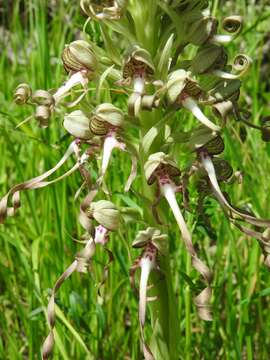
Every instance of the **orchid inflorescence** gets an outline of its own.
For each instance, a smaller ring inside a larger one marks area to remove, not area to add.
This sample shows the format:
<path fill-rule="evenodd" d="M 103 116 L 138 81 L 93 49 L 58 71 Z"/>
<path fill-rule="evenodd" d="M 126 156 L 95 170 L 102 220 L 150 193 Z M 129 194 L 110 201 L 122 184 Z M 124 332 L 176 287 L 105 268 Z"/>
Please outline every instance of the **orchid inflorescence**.
<path fill-rule="evenodd" d="M 164 0 L 147 2 L 143 0 L 131 0 L 101 1 L 81 0 L 81 9 L 87 20 L 85 26 L 84 40 L 76 40 L 65 46 L 62 55 L 63 65 L 68 74 L 68 80 L 56 90 L 32 90 L 28 84 L 19 84 L 15 91 L 14 100 L 18 105 L 28 104 L 35 107 L 35 118 L 43 128 L 49 126 L 53 114 L 68 109 L 74 110 L 64 115 L 63 127 L 74 138 L 64 155 L 54 167 L 43 174 L 11 188 L 0 202 L 0 218 L 2 223 L 9 216 L 13 216 L 20 206 L 20 192 L 48 186 L 79 170 L 83 181 L 80 191 L 87 193 L 80 205 L 79 220 L 84 230 L 85 247 L 77 253 L 74 261 L 60 277 L 54 286 L 48 307 L 48 318 L 50 332 L 44 343 L 42 353 L 45 360 L 51 355 L 54 343 L 55 312 L 54 307 L 56 293 L 62 284 L 74 271 L 86 272 L 98 243 L 105 248 L 111 233 L 124 226 L 125 218 L 121 212 L 108 198 L 111 194 L 105 183 L 113 150 L 118 149 L 129 154 L 132 163 L 131 172 L 124 189 L 128 193 L 138 174 L 141 181 L 137 192 L 147 201 L 143 210 L 145 228 L 139 231 L 132 246 L 143 250 L 131 267 L 130 276 L 132 285 L 136 290 L 136 269 L 141 269 L 139 290 L 135 292 L 139 299 L 139 318 L 142 347 L 145 359 L 160 359 L 157 347 L 153 350 L 148 346 L 144 332 L 146 317 L 146 305 L 149 300 L 159 302 L 159 296 L 148 296 L 148 290 L 159 286 L 154 277 L 150 287 L 151 272 L 156 272 L 161 279 L 166 279 L 168 269 L 161 260 L 169 256 L 167 228 L 161 215 L 160 202 L 164 197 L 172 211 L 193 266 L 202 277 L 205 286 L 196 296 L 194 301 L 201 319 L 211 321 L 212 272 L 205 261 L 201 259 L 192 240 L 192 232 L 186 222 L 186 213 L 192 211 L 189 206 L 189 183 L 194 183 L 198 194 L 197 215 L 204 215 L 204 201 L 206 197 L 214 197 L 220 204 L 230 222 L 247 235 L 256 238 L 261 245 L 265 256 L 265 264 L 270 267 L 270 250 L 269 234 L 270 220 L 258 218 L 251 213 L 233 206 L 228 195 L 221 190 L 221 183 L 231 184 L 237 176 L 228 162 L 218 156 L 225 150 L 221 131 L 226 127 L 229 118 L 235 118 L 249 124 L 238 104 L 242 76 L 247 72 L 252 60 L 241 52 L 230 62 L 224 45 L 236 39 L 242 28 L 242 17 L 231 16 L 224 19 L 221 26 L 226 34 L 220 33 L 220 24 L 210 13 L 207 0 Z M 104 42 L 104 49 L 92 42 L 86 32 L 89 21 L 95 21 L 99 24 Z M 76 158 L 75 165 L 58 178 L 48 180 L 73 154 Z M 184 131 L 187 111 L 199 122 L 190 131 Z M 117 95 L 113 105 L 110 93 L 121 93 L 119 100 L 127 96 L 127 103 L 119 108 Z M 92 167 L 97 167 L 98 178 L 93 181 L 87 167 L 91 160 Z M 179 165 L 182 156 L 191 158 L 189 165 L 180 170 Z M 261 127 L 263 139 L 267 141 L 267 123 Z M 179 206 L 176 194 L 181 194 L 183 201 Z M 98 194 L 107 200 L 93 201 Z M 94 88 L 95 95 L 91 95 L 89 84 Z M 189 49 L 193 50 L 194 57 L 189 58 Z M 176 152 L 180 143 L 183 153 Z M 109 251 L 110 261 L 114 258 Z"/>

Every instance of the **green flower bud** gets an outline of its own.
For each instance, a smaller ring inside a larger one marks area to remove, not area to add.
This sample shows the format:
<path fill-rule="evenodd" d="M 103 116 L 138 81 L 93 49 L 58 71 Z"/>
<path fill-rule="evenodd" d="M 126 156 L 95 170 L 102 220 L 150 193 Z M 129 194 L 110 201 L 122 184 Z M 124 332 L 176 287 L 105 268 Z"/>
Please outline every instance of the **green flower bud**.
<path fill-rule="evenodd" d="M 213 69 L 217 69 L 222 68 L 226 65 L 227 61 L 227 56 L 225 51 L 223 47 L 213 44 L 207 44 L 200 48 L 199 49 L 196 55 L 191 62 L 191 69 L 192 73 L 197 74 L 203 74 L 208 72 L 212 70 Z"/>
<path fill-rule="evenodd" d="M 89 77 L 94 77 L 98 66 L 97 58 L 90 44 L 83 40 L 76 40 L 65 47 L 62 54 L 62 60 L 65 68 L 67 72 L 78 72 L 84 70 L 88 72 Z"/>
<path fill-rule="evenodd" d="M 202 45 L 208 41 L 214 34 L 216 32 L 217 26 L 217 20 L 214 18 L 210 16 L 204 16 L 197 20 L 196 20 L 190 24 L 190 22 L 187 26 L 187 31 L 186 29 L 187 35 L 187 41 L 193 44 L 198 46 Z"/>
<path fill-rule="evenodd" d="M 91 133 L 89 127 L 90 120 L 89 119 L 81 110 L 77 110 L 75 111 L 74 111 L 69 114 L 65 115 L 63 125 L 66 130 L 74 137 L 82 139 L 87 140 L 91 138 Z"/>
<path fill-rule="evenodd" d="M 49 107 L 45 105 L 38 105 L 36 109 L 35 116 L 36 119 L 39 123 L 40 127 L 47 128 L 49 124 L 49 120 L 51 115 L 51 111 Z"/>
<path fill-rule="evenodd" d="M 52 95 L 48 91 L 44 90 L 38 90 L 34 92 L 32 98 L 33 103 L 34 103 L 38 105 L 42 105 L 50 107 L 51 106 L 54 104 L 54 99 Z"/>
<path fill-rule="evenodd" d="M 151 185 L 155 182 L 157 175 L 168 175 L 169 177 L 173 177 L 180 176 L 181 173 L 176 164 L 168 155 L 162 152 L 158 152 L 151 155 L 149 157 L 147 161 L 144 166 L 145 176 L 148 184 Z"/>
<path fill-rule="evenodd" d="M 132 247 L 137 248 L 141 248 L 145 247 L 150 241 L 162 254 L 166 254 L 168 249 L 168 236 L 164 234 L 161 234 L 161 231 L 157 229 L 152 227 L 149 227 L 145 230 L 139 231 L 135 239 L 132 244 Z"/>
<path fill-rule="evenodd" d="M 31 88 L 28 84 L 24 83 L 20 84 L 16 87 L 14 95 L 14 102 L 19 105 L 21 105 L 27 103 L 27 102 L 31 96 L 32 92 Z"/>
<path fill-rule="evenodd" d="M 184 92 L 188 95 L 195 98 L 200 96 L 200 95 L 202 91 L 197 82 L 191 79 L 190 76 L 191 73 L 186 71 L 182 69 L 173 72 L 169 74 L 167 84 L 167 99 L 169 104 L 175 104 L 179 98 L 180 95 Z"/>
<path fill-rule="evenodd" d="M 108 131 L 111 127 L 121 127 L 123 123 L 124 119 L 124 115 L 122 111 L 120 109 L 109 103 L 103 103 L 95 108 L 92 114 L 90 121 L 90 130 L 91 130 L 93 134 L 103 136 L 101 135 L 106 135 Z"/>
<path fill-rule="evenodd" d="M 112 202 L 105 200 L 101 200 L 96 202 L 91 203 L 91 204 L 88 211 L 88 215 L 90 218 L 94 218 L 98 223 L 104 227 L 109 230 L 117 230 L 119 226 L 120 220 L 120 212 Z"/>
<path fill-rule="evenodd" d="M 152 61 L 150 53 L 146 50 L 142 48 L 137 45 L 134 45 L 127 53 L 125 56 L 123 68 L 123 78 L 126 79 L 131 79 L 136 76 L 136 75 L 141 76 L 151 77 L 154 73 L 155 69 Z"/>

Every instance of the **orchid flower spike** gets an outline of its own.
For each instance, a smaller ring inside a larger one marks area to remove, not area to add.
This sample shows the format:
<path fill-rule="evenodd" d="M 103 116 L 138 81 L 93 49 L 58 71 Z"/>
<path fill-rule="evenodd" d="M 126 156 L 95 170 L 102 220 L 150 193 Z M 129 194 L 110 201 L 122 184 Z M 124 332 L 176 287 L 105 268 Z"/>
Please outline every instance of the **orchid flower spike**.
<path fill-rule="evenodd" d="M 123 71 L 123 76 L 124 82 L 130 83 L 131 81 L 133 84 L 133 92 L 129 99 L 128 104 L 129 114 L 136 117 L 141 109 L 142 98 L 144 94 L 146 81 L 152 77 L 155 71 L 155 68 L 152 61 L 151 56 L 148 51 L 136 45 L 129 49 L 126 55 L 124 60 Z"/>
<path fill-rule="evenodd" d="M 192 258 L 192 263 L 194 267 L 203 277 L 207 285 L 207 287 L 196 297 L 195 302 L 197 306 L 200 317 L 204 320 L 212 320 L 212 318 L 209 301 L 210 301 L 212 291 L 210 286 L 212 279 L 212 274 L 210 270 L 198 257 L 192 242 L 192 238 L 176 199 L 176 192 L 181 191 L 180 187 L 176 185 L 175 178 L 181 174 L 180 171 L 174 161 L 167 155 L 161 152 L 150 155 L 146 163 L 144 168 L 147 181 L 150 186 L 157 180 L 160 191 L 167 201 L 172 210 L 173 214 L 178 225 L 187 250 Z"/>
<path fill-rule="evenodd" d="M 192 74 L 183 70 L 177 70 L 169 74 L 167 84 L 167 98 L 168 104 L 182 106 L 191 112 L 201 123 L 215 132 L 220 131 L 220 127 L 216 125 L 206 117 L 197 104 L 196 99 L 199 99 L 202 94 L 202 91 L 196 81 L 192 80 L 190 76 Z"/>
<path fill-rule="evenodd" d="M 90 44 L 83 40 L 77 40 L 65 46 L 65 48 L 62 54 L 62 59 L 64 67 L 68 73 L 72 73 L 70 77 L 64 85 L 59 88 L 53 96 L 56 104 L 69 94 L 69 93 L 75 86 L 80 85 L 84 88 L 84 93 L 76 101 L 73 105 L 79 102 L 86 93 L 89 79 L 93 79 L 96 75 L 97 70 L 98 66 L 98 62 L 95 54 Z"/>

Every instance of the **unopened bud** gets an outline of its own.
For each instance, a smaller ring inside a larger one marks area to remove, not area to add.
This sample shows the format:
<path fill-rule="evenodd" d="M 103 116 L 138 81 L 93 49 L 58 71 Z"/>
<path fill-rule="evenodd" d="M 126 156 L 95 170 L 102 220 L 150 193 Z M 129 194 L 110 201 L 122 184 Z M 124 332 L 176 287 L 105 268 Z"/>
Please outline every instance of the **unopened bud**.
<path fill-rule="evenodd" d="M 49 120 L 51 115 L 51 111 L 49 107 L 45 105 L 38 105 L 36 109 L 35 116 L 36 119 L 39 123 L 40 127 L 47 128 L 49 124 Z"/>
<path fill-rule="evenodd" d="M 19 84 L 16 89 L 14 95 L 14 102 L 19 105 L 25 104 L 31 96 L 32 91 L 29 85 L 25 83 L 21 83 L 23 84 Z"/>

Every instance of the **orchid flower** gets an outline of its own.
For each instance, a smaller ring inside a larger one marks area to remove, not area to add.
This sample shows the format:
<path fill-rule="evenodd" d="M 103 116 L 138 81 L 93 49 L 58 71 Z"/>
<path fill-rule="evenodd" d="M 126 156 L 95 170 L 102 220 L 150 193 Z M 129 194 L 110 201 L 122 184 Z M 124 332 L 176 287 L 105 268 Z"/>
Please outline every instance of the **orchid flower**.
<path fill-rule="evenodd" d="M 71 75 L 67 82 L 57 90 L 53 96 L 56 104 L 63 98 L 68 95 L 71 89 L 80 84 L 84 88 L 84 93 L 76 101 L 73 105 L 74 105 L 81 101 L 87 90 L 88 81 L 95 77 L 97 69 L 98 64 L 97 59 L 90 44 L 88 42 L 81 40 L 76 40 L 66 46 L 62 54 L 62 60 L 65 68 L 68 73 L 71 73 Z"/>
<path fill-rule="evenodd" d="M 155 69 L 150 56 L 149 52 L 139 46 L 135 45 L 127 52 L 126 57 L 124 61 L 123 72 L 123 77 L 125 82 L 133 82 L 133 92 L 129 99 L 128 104 L 129 114 L 136 117 L 141 109 L 142 98 L 144 94 L 146 81 L 154 74 Z"/>
<path fill-rule="evenodd" d="M 191 235 L 176 199 L 176 192 L 181 191 L 181 187 L 177 186 L 174 181 L 174 178 L 180 175 L 180 171 L 178 170 L 177 165 L 165 154 L 161 152 L 150 155 L 145 165 L 145 173 L 148 184 L 150 185 L 157 181 L 160 193 L 164 196 L 172 210 L 173 214 L 178 225 L 187 250 L 191 257 L 193 266 L 203 277 L 207 285 L 207 287 L 196 297 L 195 302 L 198 309 L 199 315 L 202 319 L 210 321 L 212 318 L 209 301 L 210 301 L 212 291 L 210 286 L 212 279 L 212 274 L 210 270 L 199 258 L 193 245 Z"/>
<path fill-rule="evenodd" d="M 169 104 L 174 105 L 174 104 L 182 106 L 191 112 L 201 123 L 215 132 L 220 131 L 220 127 L 211 122 L 203 113 L 194 98 L 199 98 L 202 91 L 201 90 L 196 82 L 190 78 L 190 74 L 184 70 L 177 70 L 169 74 L 167 84 L 167 99 Z"/>

